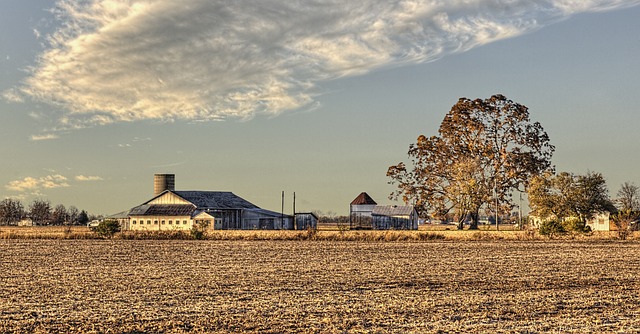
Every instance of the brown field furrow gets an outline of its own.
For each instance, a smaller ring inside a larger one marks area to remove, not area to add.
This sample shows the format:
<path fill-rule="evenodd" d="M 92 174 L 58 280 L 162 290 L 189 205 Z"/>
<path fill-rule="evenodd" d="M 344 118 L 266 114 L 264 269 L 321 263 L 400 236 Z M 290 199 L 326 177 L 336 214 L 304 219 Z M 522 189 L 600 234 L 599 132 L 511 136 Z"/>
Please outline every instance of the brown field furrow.
<path fill-rule="evenodd" d="M 221 332 L 439 332 L 622 332 L 629 333 L 640 332 L 640 285 L 638 281 L 640 244 L 636 242 L 514 241 L 440 242 L 235 241 L 65 240 L 0 240 L 0 332 Z"/>

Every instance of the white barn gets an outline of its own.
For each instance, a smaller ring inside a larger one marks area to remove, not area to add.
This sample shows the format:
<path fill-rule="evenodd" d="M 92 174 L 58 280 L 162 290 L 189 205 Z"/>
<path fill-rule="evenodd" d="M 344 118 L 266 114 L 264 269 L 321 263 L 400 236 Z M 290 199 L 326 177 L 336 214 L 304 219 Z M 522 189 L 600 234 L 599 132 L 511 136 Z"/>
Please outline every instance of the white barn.
<path fill-rule="evenodd" d="M 212 191 L 174 191 L 174 177 L 169 174 L 156 174 L 154 190 L 156 194 L 153 198 L 127 211 L 106 218 L 117 219 L 124 230 L 189 230 L 200 223 L 206 224 L 209 229 L 293 229 L 293 216 L 263 209 L 230 192 Z M 170 176 L 170 182 L 158 182 L 159 177 L 162 181 Z M 166 189 L 162 189 L 164 183 Z"/>

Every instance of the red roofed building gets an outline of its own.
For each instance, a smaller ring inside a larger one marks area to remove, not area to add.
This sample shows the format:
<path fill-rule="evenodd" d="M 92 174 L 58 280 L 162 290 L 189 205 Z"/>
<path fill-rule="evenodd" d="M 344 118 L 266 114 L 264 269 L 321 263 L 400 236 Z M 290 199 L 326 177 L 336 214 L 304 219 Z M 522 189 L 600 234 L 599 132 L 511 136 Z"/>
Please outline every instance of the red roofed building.
<path fill-rule="evenodd" d="M 372 229 L 372 213 L 377 204 L 366 192 L 361 192 L 350 204 L 350 229 Z"/>
<path fill-rule="evenodd" d="M 350 204 L 350 229 L 401 229 L 414 230 L 418 228 L 418 216 L 414 206 L 379 205 L 365 192 L 361 192 Z"/>

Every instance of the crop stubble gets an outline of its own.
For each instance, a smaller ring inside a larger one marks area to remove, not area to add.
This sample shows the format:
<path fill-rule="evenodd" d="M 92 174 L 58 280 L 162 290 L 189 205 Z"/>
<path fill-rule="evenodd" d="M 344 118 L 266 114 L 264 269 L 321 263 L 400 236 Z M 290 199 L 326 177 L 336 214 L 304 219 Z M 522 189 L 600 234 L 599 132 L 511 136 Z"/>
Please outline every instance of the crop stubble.
<path fill-rule="evenodd" d="M 570 332 L 603 331 L 637 332 L 640 327 L 640 285 L 638 281 L 640 244 L 614 242 L 408 242 L 255 241 L 28 240 L 0 240 L 0 332 L 131 332 L 231 332 L 248 331 L 271 332 L 434 332 L 442 331 L 475 332 Z"/>

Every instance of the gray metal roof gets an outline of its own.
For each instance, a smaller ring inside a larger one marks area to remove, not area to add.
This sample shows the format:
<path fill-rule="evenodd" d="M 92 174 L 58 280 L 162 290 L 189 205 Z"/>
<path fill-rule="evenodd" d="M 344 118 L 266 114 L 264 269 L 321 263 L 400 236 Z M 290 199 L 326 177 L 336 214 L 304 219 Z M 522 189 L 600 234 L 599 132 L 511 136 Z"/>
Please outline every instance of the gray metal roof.
<path fill-rule="evenodd" d="M 208 191 L 172 191 L 177 195 L 186 200 L 194 204 L 199 209 L 257 209 L 257 206 L 230 192 Z"/>
<path fill-rule="evenodd" d="M 147 205 L 141 205 L 130 210 L 129 215 L 134 216 L 191 216 L 196 210 L 195 206 L 187 204 L 188 205 L 173 205 L 161 204 L 151 205 L 145 204 Z"/>
<path fill-rule="evenodd" d="M 375 207 L 372 212 L 372 215 L 387 216 L 391 217 L 398 216 L 410 216 L 414 210 L 414 206 L 408 206 L 386 205 L 379 205 Z"/>
<path fill-rule="evenodd" d="M 151 205 L 144 204 L 133 208 L 129 211 L 129 215 L 131 216 L 135 216 L 144 215 L 145 213 Z"/>
<path fill-rule="evenodd" d="M 254 208 L 256 209 L 252 209 L 248 210 L 248 211 L 260 214 L 260 215 L 273 217 L 278 218 L 282 217 L 286 218 L 290 218 L 294 217 L 288 214 L 282 214 L 284 213 L 258 208 Z"/>
<path fill-rule="evenodd" d="M 125 211 L 124 211 L 108 216 L 104 218 L 108 219 L 125 219 L 129 217 L 129 210 Z"/>

